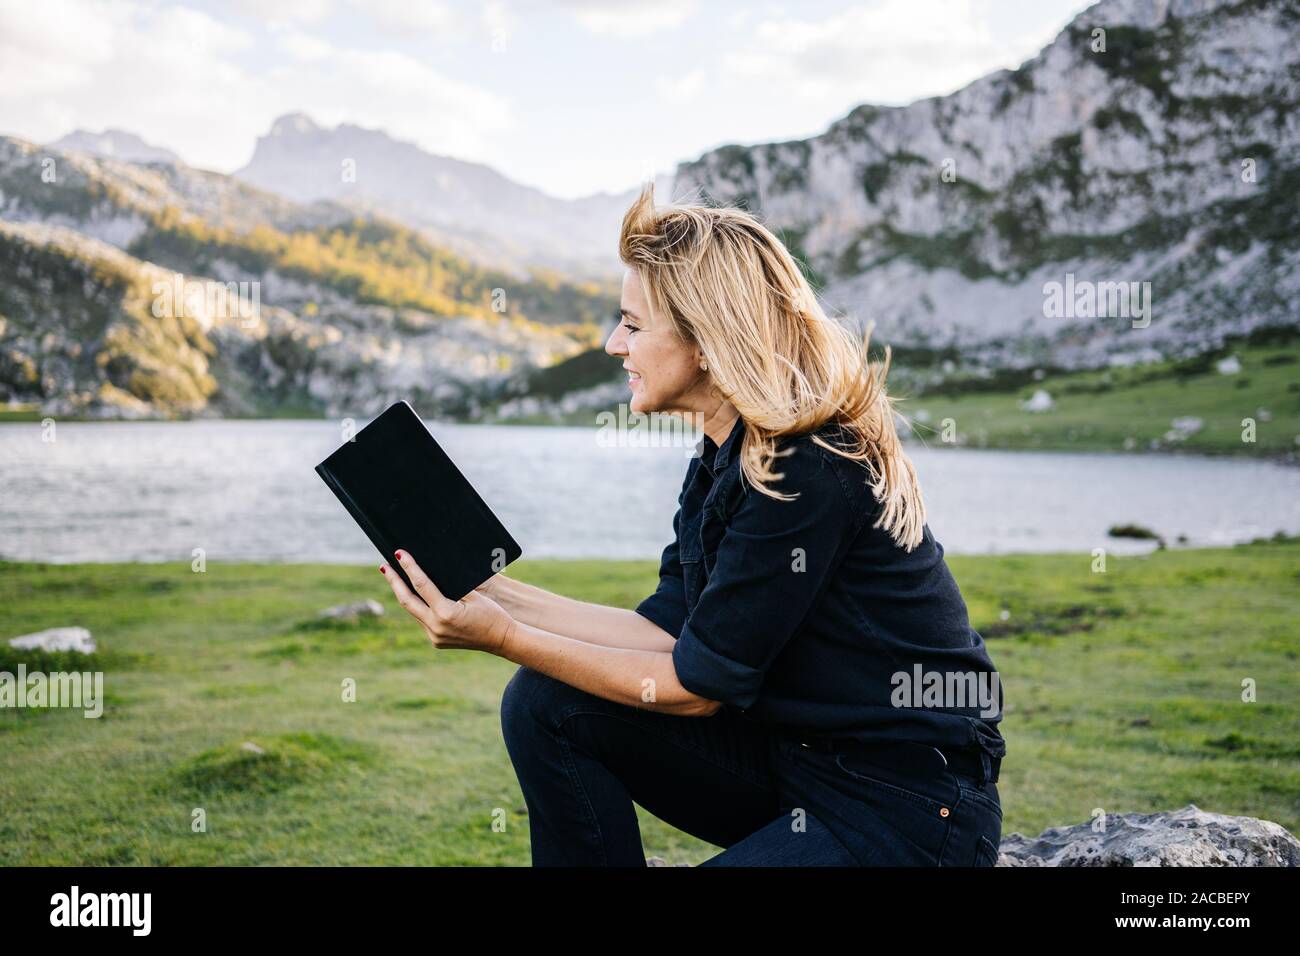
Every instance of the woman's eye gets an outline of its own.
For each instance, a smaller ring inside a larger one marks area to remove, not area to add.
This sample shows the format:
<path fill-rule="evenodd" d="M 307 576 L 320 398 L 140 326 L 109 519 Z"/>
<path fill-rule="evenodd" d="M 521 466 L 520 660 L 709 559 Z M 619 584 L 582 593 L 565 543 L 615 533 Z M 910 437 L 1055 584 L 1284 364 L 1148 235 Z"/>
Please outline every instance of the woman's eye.
<path fill-rule="evenodd" d="M 639 329 L 633 326 L 624 324 L 630 334 L 639 331 Z"/>

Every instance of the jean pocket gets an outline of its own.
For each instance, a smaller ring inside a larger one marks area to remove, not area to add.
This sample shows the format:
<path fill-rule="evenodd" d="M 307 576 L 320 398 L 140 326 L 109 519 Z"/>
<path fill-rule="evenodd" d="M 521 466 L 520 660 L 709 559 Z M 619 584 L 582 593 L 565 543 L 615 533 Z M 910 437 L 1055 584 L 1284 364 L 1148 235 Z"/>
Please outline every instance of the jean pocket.
<path fill-rule="evenodd" d="M 996 816 L 1000 823 L 1003 817 L 1003 812 L 998 798 L 989 794 L 983 789 L 959 780 L 958 784 L 962 800 L 971 803 L 977 804 Z"/>
<path fill-rule="evenodd" d="M 851 764 L 852 759 L 843 754 L 836 754 L 835 763 L 841 772 L 856 781 L 868 784 L 882 791 L 912 802 L 932 811 L 940 817 L 946 817 L 948 812 L 957 802 L 958 794 L 954 792 L 950 799 L 937 791 L 928 793 L 922 791 L 914 785 L 905 785 L 882 769 L 878 770 L 858 764 Z"/>
<path fill-rule="evenodd" d="M 996 866 L 999 853 L 998 848 L 985 836 L 981 835 L 978 840 L 975 858 L 973 863 L 974 867 L 991 867 Z"/>
<path fill-rule="evenodd" d="M 845 783 L 845 789 L 852 794 L 857 814 L 862 815 L 862 827 L 887 848 L 896 864 L 931 866 L 942 865 L 956 818 L 955 810 L 960 800 L 959 791 L 941 776 L 927 779 L 898 775 L 887 769 L 859 763 L 849 756 L 837 754 L 833 765 Z"/>

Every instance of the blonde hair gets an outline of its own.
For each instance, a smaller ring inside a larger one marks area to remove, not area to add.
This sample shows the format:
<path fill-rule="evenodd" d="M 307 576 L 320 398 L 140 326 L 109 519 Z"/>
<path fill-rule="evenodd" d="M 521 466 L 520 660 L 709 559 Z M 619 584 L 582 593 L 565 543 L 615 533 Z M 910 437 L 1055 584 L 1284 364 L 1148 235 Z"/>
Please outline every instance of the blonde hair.
<path fill-rule="evenodd" d="M 681 203 L 655 208 L 653 182 L 646 184 L 623 218 L 619 246 L 620 259 L 639 275 L 655 322 L 665 317 L 681 340 L 700 346 L 718 392 L 735 407 L 746 424 L 740 455 L 742 474 L 759 492 L 784 501 L 793 496 L 775 494 L 766 484 L 783 476 L 771 469 L 783 438 L 816 432 L 829 423 L 837 423 L 850 440 L 842 449 L 812 434 L 815 444 L 865 465 L 874 496 L 882 507 L 874 527 L 885 529 L 896 543 L 911 551 L 924 539 L 925 505 L 914 466 L 902 448 L 895 426 L 893 401 L 884 387 L 892 353 L 886 348 L 883 365 L 869 361 L 870 327 L 860 340 L 846 326 L 824 314 L 808 281 L 782 242 L 752 214 L 742 209 Z"/>

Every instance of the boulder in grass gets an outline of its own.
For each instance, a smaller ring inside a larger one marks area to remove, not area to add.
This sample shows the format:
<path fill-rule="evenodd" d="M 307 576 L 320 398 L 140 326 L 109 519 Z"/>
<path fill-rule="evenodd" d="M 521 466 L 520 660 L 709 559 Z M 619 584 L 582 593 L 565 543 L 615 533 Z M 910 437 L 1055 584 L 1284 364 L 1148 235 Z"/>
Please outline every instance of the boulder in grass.
<path fill-rule="evenodd" d="M 1178 811 L 1108 815 L 1104 832 L 1095 831 L 1091 822 L 1065 827 L 1052 827 L 1031 839 L 1017 833 L 1002 838 L 997 867 L 1287 867 L 1300 866 L 1300 841 L 1282 826 L 1272 821 L 1207 812 L 1191 804 Z M 646 857 L 647 867 L 665 867 L 674 865 L 659 857 Z"/>
<path fill-rule="evenodd" d="M 9 645 L 18 650 L 36 650 L 50 652 L 74 652 L 89 654 L 96 652 L 96 644 L 89 630 L 78 626 L 52 628 L 10 639 Z"/>
<path fill-rule="evenodd" d="M 1204 426 L 1203 419 L 1193 416 L 1184 416 L 1175 418 L 1171 422 L 1171 429 L 1164 434 L 1163 441 L 1167 443 L 1177 443 L 1185 441 L 1202 430 Z"/>
<path fill-rule="evenodd" d="M 318 619 L 351 623 L 355 623 L 366 617 L 378 617 L 384 615 L 384 608 L 379 602 L 373 599 L 367 599 L 360 602 L 334 606 L 321 611 L 318 615 Z"/>
<path fill-rule="evenodd" d="M 1020 406 L 1023 410 L 1034 413 L 1040 413 L 1049 411 L 1053 409 L 1055 405 L 1054 401 L 1050 393 L 1042 389 L 1037 389 L 1028 400 L 1021 402 Z"/>
<path fill-rule="evenodd" d="M 1097 832 L 1091 823 L 1049 828 L 1033 840 L 1015 832 L 1001 841 L 998 866 L 1044 866 L 1099 867 L 1107 866 L 1226 867 L 1300 866 L 1300 841 L 1279 824 L 1261 819 L 1206 812 L 1191 804 L 1173 812 L 1116 814 L 1107 816 L 1104 832 Z"/>

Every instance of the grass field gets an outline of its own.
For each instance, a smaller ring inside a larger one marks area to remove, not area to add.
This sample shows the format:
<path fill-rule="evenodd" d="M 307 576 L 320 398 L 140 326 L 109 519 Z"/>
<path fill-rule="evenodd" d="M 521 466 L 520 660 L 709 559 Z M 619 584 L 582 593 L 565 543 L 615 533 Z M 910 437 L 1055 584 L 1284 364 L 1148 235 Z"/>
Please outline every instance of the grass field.
<path fill-rule="evenodd" d="M 101 645 L 91 661 L 19 655 L 0 641 L 0 670 L 103 669 L 108 704 L 99 720 L 65 709 L 0 709 L 0 864 L 528 864 L 527 816 L 500 734 L 498 703 L 514 665 L 472 652 L 435 651 L 395 604 L 374 567 L 214 565 L 197 575 L 186 565 L 52 565 L 0 563 L 0 638 L 67 623 L 89 627 Z M 1159 551 L 1143 557 L 1111 558 L 1104 574 L 1091 571 L 1092 555 L 953 557 L 950 562 L 1001 673 L 1006 695 L 1008 755 L 1001 777 L 1006 833 L 1085 821 L 1097 806 L 1109 813 L 1177 808 L 1192 802 L 1207 810 L 1263 817 L 1300 832 L 1300 540 L 1290 539 L 1217 550 Z M 513 575 L 586 600 L 630 607 L 654 587 L 653 562 L 520 562 Z M 641 813 L 647 854 L 695 864 L 718 851 Z M 316 626 L 320 607 L 377 597 L 389 613 L 360 625 Z M 1242 681 L 1257 681 L 1257 702 L 1242 702 Z M 205 811 L 206 833 L 191 829 L 195 808 Z M 355 680 L 356 701 L 343 701 L 344 680 Z"/>
<path fill-rule="evenodd" d="M 931 447 L 943 447 L 943 419 L 952 419 L 956 443 L 976 447 L 1012 449 L 1138 451 L 1178 449 L 1187 451 L 1247 457 L 1277 457 L 1300 454 L 1300 347 L 1293 343 L 1270 345 L 1240 345 L 1191 360 L 1095 371 L 1046 374 L 1039 380 L 989 391 L 964 391 L 960 381 L 899 403 L 900 411 L 916 423 L 916 435 Z M 1199 418 L 1203 426 L 1193 434 L 1166 439 L 1175 418 Z M 1049 411 L 1027 412 L 1021 405 L 1040 389 L 1050 394 L 1053 404 Z M 1219 372 L 1216 358 L 1236 359 L 1240 370 L 1229 375 Z M 1254 441 L 1243 441 L 1245 419 L 1254 420 Z"/>

